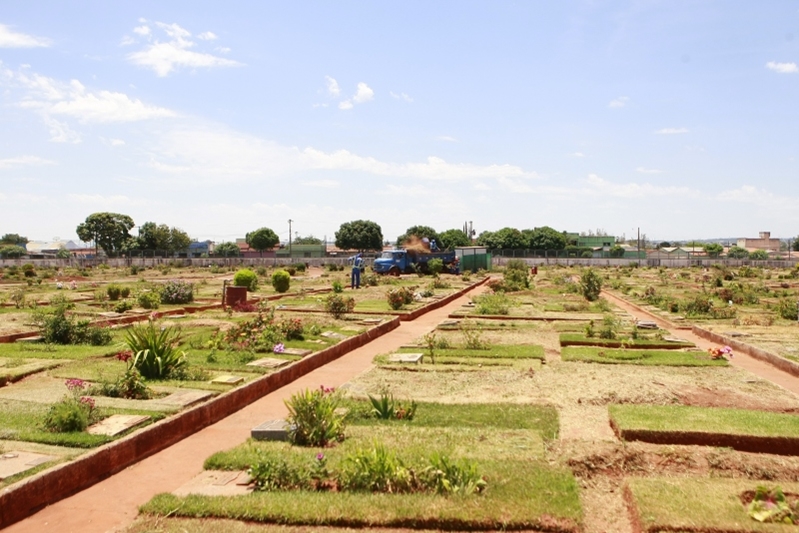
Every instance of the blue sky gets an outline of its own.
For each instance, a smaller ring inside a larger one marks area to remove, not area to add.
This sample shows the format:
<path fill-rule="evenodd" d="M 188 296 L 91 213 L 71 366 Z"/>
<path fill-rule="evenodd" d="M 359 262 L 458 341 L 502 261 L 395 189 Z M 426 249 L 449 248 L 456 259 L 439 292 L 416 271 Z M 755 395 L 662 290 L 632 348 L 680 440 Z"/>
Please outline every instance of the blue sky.
<path fill-rule="evenodd" d="M 638 229 L 657 240 L 755 236 L 762 230 L 787 239 L 799 233 L 799 1 L 653 1 L 227 2 L 48 2 L 3 2 L 0 28 L 0 233 L 20 233 L 32 239 L 74 238 L 75 227 L 94 211 L 127 213 L 139 224 L 149 221 L 178 226 L 197 239 L 229 240 L 265 225 L 287 239 L 289 218 L 299 235 L 332 236 L 341 223 L 362 218 L 377 221 L 390 241 L 412 224 L 426 224 L 442 231 L 472 220 L 476 231 L 547 226 L 580 233 L 598 229 L 629 237 Z"/>

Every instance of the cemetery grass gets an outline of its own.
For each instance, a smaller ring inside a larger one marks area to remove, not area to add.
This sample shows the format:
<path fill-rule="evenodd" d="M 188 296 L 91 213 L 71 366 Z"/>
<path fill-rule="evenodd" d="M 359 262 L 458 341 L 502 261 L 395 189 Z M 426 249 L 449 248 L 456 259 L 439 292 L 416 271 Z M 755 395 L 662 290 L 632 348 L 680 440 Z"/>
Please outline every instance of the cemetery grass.
<path fill-rule="evenodd" d="M 676 432 L 699 432 L 738 435 L 772 437 L 786 437 L 795 438 L 799 437 L 799 419 L 796 415 L 755 410 L 682 406 L 630 405 L 609 405 L 609 413 L 612 421 L 622 430 L 646 430 Z"/>
<path fill-rule="evenodd" d="M 561 356 L 564 361 L 569 361 L 610 364 L 648 365 L 665 366 L 728 366 L 729 362 L 725 359 L 711 359 L 708 353 L 700 351 L 662 350 L 639 350 L 565 346 L 561 352 Z"/>
<path fill-rule="evenodd" d="M 125 530 L 125 533 L 184 533 L 188 532 L 197 533 L 217 533 L 221 531 L 228 533 L 321 533 L 356 533 L 352 528 L 327 526 L 322 530 L 314 526 L 293 526 L 277 524 L 263 524 L 225 519 L 217 519 L 203 518 L 199 519 L 187 518 L 166 518 L 161 516 L 139 515 L 135 522 Z M 380 533 L 408 533 L 407 528 L 380 528 Z M 431 530 L 413 529 L 417 533 L 438 533 Z"/>
<path fill-rule="evenodd" d="M 604 339 L 597 336 L 593 337 L 587 337 L 586 335 L 577 333 L 561 333 L 559 338 L 561 346 L 567 346 L 576 344 L 601 346 L 609 344 L 623 344 L 629 347 L 638 347 L 642 348 L 651 347 L 657 347 L 661 348 L 667 346 L 677 348 L 693 347 L 695 345 L 687 341 L 678 342 L 655 339 L 634 339 L 628 338 Z"/>
<path fill-rule="evenodd" d="M 797 527 L 789 525 L 760 523 L 749 517 L 740 496 L 746 491 L 754 491 L 759 484 L 771 487 L 778 485 L 786 492 L 799 493 L 799 484 L 794 483 L 733 479 L 668 477 L 670 478 L 629 478 L 627 482 L 632 500 L 645 531 L 705 531 L 768 532 L 794 531 Z"/>
<path fill-rule="evenodd" d="M 508 404 L 448 405 L 421 403 L 414 421 L 394 423 L 358 416 L 347 430 L 347 439 L 331 448 L 302 448 L 279 442 L 249 441 L 231 450 L 214 454 L 204 463 L 207 469 L 241 470 L 257 462 L 261 453 L 277 454 L 296 464 L 310 464 L 318 452 L 324 453 L 332 470 L 343 465 L 347 454 L 379 442 L 385 443 L 408 464 L 420 464 L 435 451 L 445 453 L 454 459 L 468 458 L 477 462 L 480 472 L 489 483 L 485 494 L 468 496 L 447 496 L 428 493 L 392 494 L 317 492 L 303 491 L 259 493 L 236 497 L 215 497 L 158 495 L 141 509 L 144 513 L 243 519 L 284 524 L 452 528 L 480 529 L 552 527 L 553 521 L 571 530 L 582 520 L 577 484 L 568 468 L 548 465 L 543 459 L 545 434 L 551 439 L 557 435 L 557 413 L 552 407 Z M 350 402 L 351 411 L 363 413 L 366 402 L 360 402 L 360 409 Z"/>
<path fill-rule="evenodd" d="M 0 438 L 7 440 L 15 440 L 76 448 L 93 448 L 120 438 L 123 434 L 113 437 L 101 435 L 93 435 L 86 432 L 69 432 L 61 433 L 47 431 L 44 427 L 44 420 L 50 406 L 46 404 L 5 399 L 0 399 Z M 164 415 L 156 412 L 113 408 L 99 408 L 101 419 L 116 414 L 126 414 L 147 415 L 151 417 L 147 422 L 134 428 L 137 429 L 161 419 Z"/>
<path fill-rule="evenodd" d="M 434 351 L 436 362 L 440 358 L 458 357 L 467 359 L 472 358 L 490 359 L 494 358 L 501 359 L 544 359 L 544 350 L 543 346 L 533 344 L 527 345 L 510 345 L 490 344 L 484 349 L 471 349 L 462 347 L 442 348 L 435 348 Z M 403 347 L 398 350 L 398 353 L 414 353 L 423 352 L 428 355 L 429 350 L 425 347 Z"/>

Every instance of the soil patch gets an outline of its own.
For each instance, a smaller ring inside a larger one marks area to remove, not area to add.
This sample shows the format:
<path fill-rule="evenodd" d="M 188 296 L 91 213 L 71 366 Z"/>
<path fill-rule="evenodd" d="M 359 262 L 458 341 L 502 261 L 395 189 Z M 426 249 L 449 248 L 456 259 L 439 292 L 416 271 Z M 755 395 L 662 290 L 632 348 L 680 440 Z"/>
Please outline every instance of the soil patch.
<path fill-rule="evenodd" d="M 766 397 L 762 398 L 751 394 L 743 394 L 737 391 L 723 388 L 714 388 L 685 386 L 673 392 L 679 399 L 681 404 L 689 406 L 708 407 L 726 407 L 753 410 L 758 410 L 788 413 L 799 413 L 799 407 L 792 402 L 788 406 L 784 401 Z"/>

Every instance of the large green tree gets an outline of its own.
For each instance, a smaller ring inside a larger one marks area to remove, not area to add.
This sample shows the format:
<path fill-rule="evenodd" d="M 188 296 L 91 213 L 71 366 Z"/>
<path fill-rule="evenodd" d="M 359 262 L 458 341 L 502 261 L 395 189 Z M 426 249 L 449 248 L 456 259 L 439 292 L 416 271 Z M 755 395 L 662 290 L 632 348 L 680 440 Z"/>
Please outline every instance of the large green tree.
<path fill-rule="evenodd" d="M 102 248 L 107 255 L 111 256 L 122 250 L 125 244 L 131 237 L 129 231 L 134 227 L 134 222 L 130 216 L 122 214 L 106 212 L 90 214 L 84 222 L 77 226 L 76 233 L 81 240 L 87 242 L 91 241 L 95 243 L 95 249 Z"/>
<path fill-rule="evenodd" d="M 527 240 L 520 230 L 514 228 L 506 227 L 494 232 L 482 232 L 476 241 L 480 245 L 492 249 L 525 249 L 527 246 Z"/>
<path fill-rule="evenodd" d="M 717 243 L 709 243 L 704 246 L 704 250 L 709 257 L 713 258 L 717 258 L 723 252 L 724 248 L 721 244 Z"/>
<path fill-rule="evenodd" d="M 139 234 L 133 247 L 142 250 L 164 251 L 168 255 L 180 251 L 186 250 L 192 241 L 188 234 L 184 231 L 175 227 L 170 227 L 165 224 L 157 224 L 153 222 L 146 222 L 139 227 Z"/>
<path fill-rule="evenodd" d="M 431 240 L 436 240 L 437 244 L 440 241 L 438 233 L 432 227 L 421 225 L 414 225 L 406 230 L 405 234 L 398 236 L 396 244 L 398 247 L 402 246 L 409 238 L 414 237 L 421 239 L 426 237 Z"/>
<path fill-rule="evenodd" d="M 383 243 L 383 239 L 381 227 L 377 223 L 367 220 L 357 220 L 341 224 L 340 228 L 335 234 L 335 245 L 341 249 L 356 249 L 360 251 L 371 250 L 382 250 Z"/>
<path fill-rule="evenodd" d="M 443 249 L 452 249 L 456 247 L 469 246 L 471 245 L 471 239 L 460 229 L 449 229 L 439 234 L 440 246 Z"/>
<path fill-rule="evenodd" d="M 240 249 L 235 243 L 231 242 L 222 242 L 214 247 L 213 255 L 217 257 L 237 257 L 241 254 Z"/>
<path fill-rule="evenodd" d="M 567 246 L 568 242 L 566 235 L 548 226 L 544 226 L 528 230 L 523 230 L 522 233 L 527 239 L 527 246 L 529 249 L 542 250 L 562 250 Z"/>
<path fill-rule="evenodd" d="M 18 234 L 7 233 L 0 237 L 0 245 L 14 245 L 24 247 L 29 241 L 27 238 Z"/>
<path fill-rule="evenodd" d="M 275 247 L 280 241 L 278 236 L 271 228 L 263 227 L 246 234 L 245 239 L 248 245 L 253 249 L 260 252 L 262 257 L 265 250 L 269 250 Z"/>
<path fill-rule="evenodd" d="M 27 254 L 26 248 L 13 244 L 0 244 L 0 258 L 18 258 L 23 256 Z"/>
<path fill-rule="evenodd" d="M 293 240 L 293 244 L 302 245 L 323 245 L 322 239 L 317 238 L 312 235 L 308 235 L 310 236 L 297 237 Z"/>
<path fill-rule="evenodd" d="M 728 249 L 727 256 L 728 258 L 739 259 L 747 259 L 750 255 L 748 251 L 744 248 L 736 246 L 733 246 Z"/>

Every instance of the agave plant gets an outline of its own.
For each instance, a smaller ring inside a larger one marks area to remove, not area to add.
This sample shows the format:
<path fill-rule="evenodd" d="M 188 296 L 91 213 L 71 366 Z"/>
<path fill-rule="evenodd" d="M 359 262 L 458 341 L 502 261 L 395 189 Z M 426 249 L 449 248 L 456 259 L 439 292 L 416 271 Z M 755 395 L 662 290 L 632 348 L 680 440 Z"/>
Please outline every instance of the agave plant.
<path fill-rule="evenodd" d="M 143 377 L 150 379 L 162 379 L 182 368 L 187 364 L 185 352 L 176 349 L 181 337 L 180 330 L 173 327 L 157 328 L 152 321 L 145 325 L 136 326 L 127 331 L 125 337 L 125 343 L 132 353 L 133 357 L 130 364 L 138 370 Z"/>

